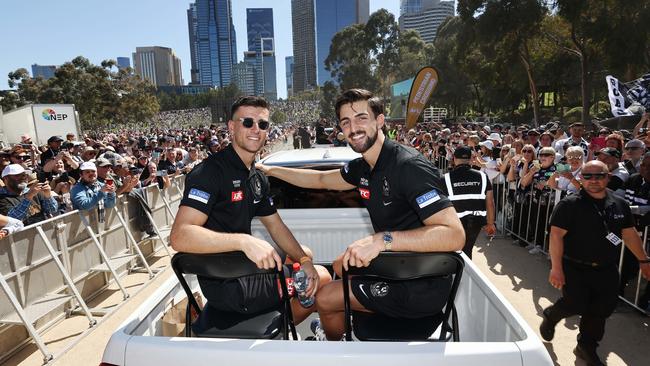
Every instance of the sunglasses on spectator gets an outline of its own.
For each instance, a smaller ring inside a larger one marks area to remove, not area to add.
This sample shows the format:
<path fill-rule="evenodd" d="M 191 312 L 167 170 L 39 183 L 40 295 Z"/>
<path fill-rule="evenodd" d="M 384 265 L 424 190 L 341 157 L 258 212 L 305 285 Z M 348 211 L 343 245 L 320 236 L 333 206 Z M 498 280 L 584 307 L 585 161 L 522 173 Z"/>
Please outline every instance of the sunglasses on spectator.
<path fill-rule="evenodd" d="M 240 120 L 245 128 L 252 128 L 252 127 L 254 123 L 255 122 L 253 118 L 247 117 L 245 118 L 240 118 Z M 262 130 L 267 130 L 271 122 L 264 120 L 261 119 L 257 121 L 258 128 Z"/>
<path fill-rule="evenodd" d="M 639 150 L 644 148 L 638 147 L 626 147 L 625 150 Z"/>
<path fill-rule="evenodd" d="M 12 156 L 16 159 L 24 161 L 29 159 L 31 157 L 27 156 L 16 155 Z"/>
<path fill-rule="evenodd" d="M 608 174 L 606 173 L 584 173 L 580 175 L 586 180 L 596 179 L 597 180 L 601 180 L 607 177 Z"/>
<path fill-rule="evenodd" d="M 567 154 L 566 158 L 570 160 L 579 160 L 583 158 L 583 157 L 578 155 L 574 156 L 568 156 Z"/>

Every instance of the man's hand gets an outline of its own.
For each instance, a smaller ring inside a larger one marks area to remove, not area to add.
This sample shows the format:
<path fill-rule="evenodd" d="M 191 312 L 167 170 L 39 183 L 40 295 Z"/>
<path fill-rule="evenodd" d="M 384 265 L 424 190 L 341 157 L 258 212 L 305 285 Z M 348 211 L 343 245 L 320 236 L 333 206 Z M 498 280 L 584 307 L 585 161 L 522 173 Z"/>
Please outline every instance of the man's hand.
<path fill-rule="evenodd" d="M 650 263 L 640 263 L 639 266 L 643 276 L 645 279 L 650 281 Z"/>
<path fill-rule="evenodd" d="M 41 192 L 45 198 L 50 198 L 51 196 L 51 187 L 49 183 L 47 182 L 43 182 L 45 183 L 40 183 L 41 188 Z"/>
<path fill-rule="evenodd" d="M 492 236 L 496 235 L 496 231 L 497 232 L 495 224 L 494 223 L 492 224 L 487 224 L 484 228 L 485 231 L 488 236 Z"/>
<path fill-rule="evenodd" d="M 256 264 L 259 269 L 269 269 L 276 268 L 281 271 L 282 265 L 282 261 L 275 249 L 266 241 L 250 236 L 250 240 L 242 246 L 242 250 L 248 258 Z"/>
<path fill-rule="evenodd" d="M 107 193 L 114 193 L 116 189 L 115 186 L 115 184 L 107 185 L 109 184 L 104 184 L 104 185 L 101 189 L 102 192 Z"/>
<path fill-rule="evenodd" d="M 261 171 L 266 175 L 268 175 L 269 169 L 270 168 L 261 163 L 256 163 L 255 165 L 256 169 Z"/>
<path fill-rule="evenodd" d="M 354 242 L 348 247 L 343 255 L 342 265 L 347 270 L 349 265 L 357 267 L 367 267 L 373 259 L 377 257 L 384 248 L 382 237 L 378 234 L 375 234 L 358 240 Z"/>
<path fill-rule="evenodd" d="M 308 287 L 306 291 L 307 296 L 310 297 L 315 296 L 318 288 L 319 282 L 319 275 L 312 262 L 308 261 L 301 265 L 301 267 L 305 272 L 308 278 Z"/>
<path fill-rule="evenodd" d="M 565 282 L 565 278 L 564 273 L 562 269 L 556 269 L 552 268 L 549 275 L 549 281 L 552 286 L 558 289 L 560 289 L 564 286 Z"/>
<path fill-rule="evenodd" d="M 42 190 L 42 186 L 38 183 L 36 183 L 31 186 L 28 191 L 25 195 L 27 198 L 31 200 Z"/>

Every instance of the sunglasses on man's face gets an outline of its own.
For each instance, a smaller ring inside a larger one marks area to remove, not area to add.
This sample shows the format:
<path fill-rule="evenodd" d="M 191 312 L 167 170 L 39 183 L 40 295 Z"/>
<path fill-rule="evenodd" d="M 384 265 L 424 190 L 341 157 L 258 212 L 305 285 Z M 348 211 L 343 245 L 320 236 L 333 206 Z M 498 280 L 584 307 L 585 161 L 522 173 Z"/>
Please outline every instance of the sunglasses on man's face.
<path fill-rule="evenodd" d="M 605 179 L 607 177 L 607 173 L 584 173 L 580 175 L 586 180 L 590 180 L 594 179 L 599 180 Z"/>
<path fill-rule="evenodd" d="M 240 120 L 245 128 L 252 128 L 252 127 L 254 123 L 255 122 L 253 118 L 247 117 L 245 118 L 240 118 Z M 266 120 L 261 119 L 257 121 L 257 124 L 260 130 L 267 130 L 270 124 L 270 122 Z"/>
<path fill-rule="evenodd" d="M 29 159 L 31 157 L 27 156 L 23 156 L 17 155 L 19 156 L 13 156 L 15 159 L 24 161 Z"/>

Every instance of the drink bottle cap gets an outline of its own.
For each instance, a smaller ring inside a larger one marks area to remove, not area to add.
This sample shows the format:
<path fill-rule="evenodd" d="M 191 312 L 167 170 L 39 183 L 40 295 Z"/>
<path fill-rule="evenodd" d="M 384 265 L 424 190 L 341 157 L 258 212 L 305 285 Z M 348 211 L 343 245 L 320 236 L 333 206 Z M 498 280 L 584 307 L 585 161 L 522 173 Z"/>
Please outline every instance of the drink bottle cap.
<path fill-rule="evenodd" d="M 301 267 L 300 263 L 296 263 L 298 262 L 294 263 L 293 264 L 293 271 L 296 271 L 300 270 L 300 266 Z"/>

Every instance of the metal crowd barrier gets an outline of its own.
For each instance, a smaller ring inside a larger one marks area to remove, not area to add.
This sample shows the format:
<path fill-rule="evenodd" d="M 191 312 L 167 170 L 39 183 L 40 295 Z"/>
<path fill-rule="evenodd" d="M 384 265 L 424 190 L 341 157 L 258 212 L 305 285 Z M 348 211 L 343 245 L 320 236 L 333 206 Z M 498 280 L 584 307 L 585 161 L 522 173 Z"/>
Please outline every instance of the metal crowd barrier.
<path fill-rule="evenodd" d="M 510 237 L 522 243 L 528 244 L 530 248 L 537 246 L 543 254 L 548 255 L 549 248 L 550 220 L 555 205 L 564 196 L 561 190 L 548 189 L 543 191 L 535 190 L 531 185 L 531 192 L 525 193 L 517 189 L 520 181 L 501 183 L 501 175 L 493 180 L 493 190 L 495 197 L 497 230 L 502 238 Z M 650 283 L 643 278 L 636 259 L 622 244 L 619 262 L 619 273 L 621 274 L 619 290 L 619 298 L 629 305 L 642 312 L 646 312 L 650 295 Z M 649 227 L 645 226 L 640 233 L 646 251 L 650 253 L 650 244 Z"/>
<path fill-rule="evenodd" d="M 123 195 L 119 197 L 115 208 L 106 210 L 104 223 L 98 223 L 95 210 L 85 211 L 74 211 L 31 225 L 20 231 L 0 240 L 0 286 L 5 296 L 0 297 L 0 364 L 33 339 L 47 363 L 53 356 L 41 338 L 41 333 L 72 314 L 82 314 L 88 318 L 90 328 L 98 322 L 94 317 L 104 315 L 112 309 L 90 308 L 86 303 L 97 297 L 111 284 L 115 282 L 125 301 L 130 295 L 121 280 L 126 273 L 139 271 L 148 273 L 150 279 L 154 278 L 156 271 L 149 266 L 147 259 L 162 249 L 166 255 L 172 256 L 164 239 L 165 227 L 170 228 L 182 196 L 184 184 L 184 176 L 174 177 L 171 187 L 162 190 L 156 185 L 146 187 L 144 191 L 151 213 L 145 211 L 152 222 L 157 235 L 148 239 L 136 228 L 137 202 Z"/>

